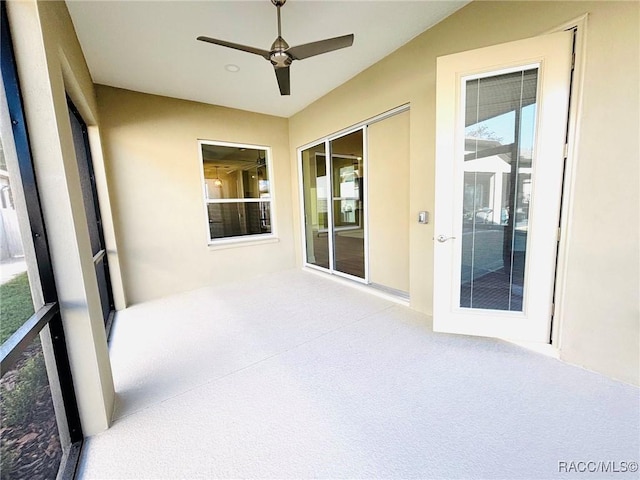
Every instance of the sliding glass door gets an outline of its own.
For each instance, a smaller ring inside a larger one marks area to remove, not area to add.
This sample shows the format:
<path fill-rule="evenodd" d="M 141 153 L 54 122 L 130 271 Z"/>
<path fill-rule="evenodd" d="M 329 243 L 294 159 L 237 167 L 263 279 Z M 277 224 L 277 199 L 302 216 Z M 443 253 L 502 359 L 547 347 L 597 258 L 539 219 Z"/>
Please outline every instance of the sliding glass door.
<path fill-rule="evenodd" d="M 329 191 L 325 142 L 302 151 L 303 198 L 304 204 L 306 260 L 308 264 L 328 269 L 331 268 L 329 239 L 329 203 L 326 198 Z"/>
<path fill-rule="evenodd" d="M 301 178 L 305 231 L 305 262 L 310 266 L 322 268 L 334 273 L 367 281 L 365 193 L 364 127 L 353 132 L 325 141 L 301 151 Z"/>
<path fill-rule="evenodd" d="M 331 183 L 333 214 L 333 237 L 334 269 L 339 272 L 364 279 L 365 273 L 364 189 L 363 130 L 361 129 L 352 133 L 330 141 L 331 161 Z"/>

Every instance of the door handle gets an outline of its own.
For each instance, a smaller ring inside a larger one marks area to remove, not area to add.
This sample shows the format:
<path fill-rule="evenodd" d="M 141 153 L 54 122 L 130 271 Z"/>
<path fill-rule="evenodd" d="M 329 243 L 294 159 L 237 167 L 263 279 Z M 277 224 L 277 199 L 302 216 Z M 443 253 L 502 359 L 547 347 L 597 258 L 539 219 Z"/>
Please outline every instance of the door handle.
<path fill-rule="evenodd" d="M 455 239 L 457 237 L 452 236 L 448 237 L 444 235 L 440 234 L 442 235 L 439 235 L 435 238 L 438 242 L 443 243 L 451 239 Z"/>

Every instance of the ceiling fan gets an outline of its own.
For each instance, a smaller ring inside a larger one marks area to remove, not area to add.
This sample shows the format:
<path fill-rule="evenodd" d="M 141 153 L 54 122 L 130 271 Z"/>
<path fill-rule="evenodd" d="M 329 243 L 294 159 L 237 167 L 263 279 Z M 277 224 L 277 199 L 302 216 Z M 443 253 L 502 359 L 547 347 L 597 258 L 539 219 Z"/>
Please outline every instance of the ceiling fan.
<path fill-rule="evenodd" d="M 261 56 L 273 64 L 281 95 L 290 95 L 290 74 L 289 67 L 294 60 L 300 60 L 347 47 L 353 45 L 354 35 L 350 34 L 291 47 L 287 43 L 281 36 L 281 23 L 280 8 L 285 4 L 287 0 L 270 0 L 277 8 L 278 36 L 272 45 L 270 51 L 203 36 L 196 37 L 198 40 L 254 54 Z"/>

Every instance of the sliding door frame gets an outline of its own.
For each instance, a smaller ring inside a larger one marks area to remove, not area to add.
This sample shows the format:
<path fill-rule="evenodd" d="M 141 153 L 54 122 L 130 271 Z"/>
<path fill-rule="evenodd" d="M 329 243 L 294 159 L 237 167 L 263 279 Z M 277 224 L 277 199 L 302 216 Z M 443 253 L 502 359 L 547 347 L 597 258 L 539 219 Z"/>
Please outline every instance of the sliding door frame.
<path fill-rule="evenodd" d="M 301 238 L 302 248 L 302 258 L 303 266 L 365 284 L 370 285 L 369 250 L 369 217 L 368 213 L 369 197 L 368 126 L 409 110 L 411 104 L 404 104 L 371 118 L 304 145 L 297 148 L 297 155 Z M 360 130 L 362 131 L 363 139 L 363 171 L 364 179 L 363 186 L 364 190 L 363 203 L 364 255 L 364 278 L 359 277 L 342 272 L 335 269 L 334 254 L 333 191 L 331 142 Z M 328 179 L 327 199 L 328 207 L 328 231 L 329 268 L 312 264 L 307 261 L 306 223 L 305 218 L 303 162 L 302 152 L 322 144 L 325 148 L 326 168 Z"/>
<path fill-rule="evenodd" d="M 299 182 L 300 205 L 303 221 L 305 216 L 302 151 L 324 144 L 325 154 L 325 165 L 327 180 L 327 227 L 329 268 L 322 267 L 308 262 L 306 239 L 306 222 L 302 221 L 303 249 L 303 260 L 304 266 L 332 274 L 362 283 L 369 284 L 368 239 L 367 207 L 368 203 L 368 185 L 366 139 L 366 124 L 326 137 L 320 141 L 306 145 L 297 149 Z M 364 188 L 362 221 L 364 234 L 364 278 L 339 271 L 335 266 L 335 246 L 334 237 L 335 233 L 334 216 L 333 154 L 330 142 L 362 130 L 363 140 L 363 155 L 362 159 L 364 180 L 362 187 Z"/>

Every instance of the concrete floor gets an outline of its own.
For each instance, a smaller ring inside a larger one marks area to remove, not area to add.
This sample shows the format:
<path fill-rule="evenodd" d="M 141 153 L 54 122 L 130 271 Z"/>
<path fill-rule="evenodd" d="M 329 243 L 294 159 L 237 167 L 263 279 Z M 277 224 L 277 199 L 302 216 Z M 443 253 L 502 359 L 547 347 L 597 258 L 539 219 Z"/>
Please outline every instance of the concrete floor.
<path fill-rule="evenodd" d="M 79 479 L 190 478 L 441 478 L 541 479 L 580 476 L 587 478 L 638 478 L 638 473 L 602 473 L 603 469 L 620 470 L 623 462 L 639 461 L 640 414 L 639 389 L 498 340 L 432 333 L 429 318 L 397 304 L 307 272 L 289 271 L 227 286 L 199 290 L 131 307 L 118 313 L 110 346 L 118 400 L 112 428 L 86 441 L 79 470 Z M 603 462 L 598 473 L 564 474 L 572 462 Z"/>
<path fill-rule="evenodd" d="M 17 276 L 27 271 L 27 266 L 24 257 L 17 258 L 10 258 L 0 261 L 0 284 L 4 284 L 8 282 Z"/>

